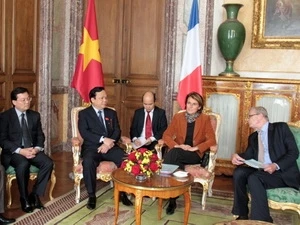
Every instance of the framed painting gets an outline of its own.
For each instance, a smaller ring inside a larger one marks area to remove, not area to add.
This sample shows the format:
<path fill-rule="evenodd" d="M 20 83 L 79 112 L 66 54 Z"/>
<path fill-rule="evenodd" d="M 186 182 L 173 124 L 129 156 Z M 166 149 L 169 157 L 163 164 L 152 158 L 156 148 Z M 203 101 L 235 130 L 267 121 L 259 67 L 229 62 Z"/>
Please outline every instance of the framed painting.
<path fill-rule="evenodd" d="M 254 0 L 253 24 L 252 39 L 252 48 L 263 48 L 286 49 L 300 49 L 300 0 Z"/>

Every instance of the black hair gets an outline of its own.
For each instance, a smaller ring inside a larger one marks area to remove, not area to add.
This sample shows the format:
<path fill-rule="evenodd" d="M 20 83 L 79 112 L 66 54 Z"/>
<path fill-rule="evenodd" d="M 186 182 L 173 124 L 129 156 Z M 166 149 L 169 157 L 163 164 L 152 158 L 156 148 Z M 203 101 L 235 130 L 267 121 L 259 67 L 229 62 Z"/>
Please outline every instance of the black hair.
<path fill-rule="evenodd" d="M 97 87 L 94 87 L 94 88 L 90 90 L 89 94 L 89 98 L 91 101 L 91 98 L 95 98 L 96 97 L 96 93 L 99 92 L 103 91 L 104 89 L 105 91 L 104 87 L 99 87 L 101 86 Z"/>
<path fill-rule="evenodd" d="M 11 101 L 16 100 L 17 100 L 17 96 L 18 94 L 27 93 L 29 94 L 29 92 L 27 88 L 21 87 L 16 87 L 16 88 L 12 90 L 11 95 Z"/>

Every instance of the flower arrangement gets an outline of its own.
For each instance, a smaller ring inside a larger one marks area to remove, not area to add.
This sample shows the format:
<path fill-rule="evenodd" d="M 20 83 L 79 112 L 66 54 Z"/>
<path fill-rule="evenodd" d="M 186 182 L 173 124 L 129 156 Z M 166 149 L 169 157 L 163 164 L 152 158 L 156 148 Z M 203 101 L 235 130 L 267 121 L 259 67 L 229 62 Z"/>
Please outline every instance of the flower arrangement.
<path fill-rule="evenodd" d="M 149 150 L 145 148 L 140 148 L 140 149 L 132 151 L 133 152 L 129 153 L 128 158 L 123 161 L 121 165 L 121 168 L 130 173 L 131 173 L 136 176 L 139 175 L 145 175 L 149 178 L 153 173 L 157 173 L 162 166 L 161 162 L 158 158 L 157 154 L 156 154 Z"/>

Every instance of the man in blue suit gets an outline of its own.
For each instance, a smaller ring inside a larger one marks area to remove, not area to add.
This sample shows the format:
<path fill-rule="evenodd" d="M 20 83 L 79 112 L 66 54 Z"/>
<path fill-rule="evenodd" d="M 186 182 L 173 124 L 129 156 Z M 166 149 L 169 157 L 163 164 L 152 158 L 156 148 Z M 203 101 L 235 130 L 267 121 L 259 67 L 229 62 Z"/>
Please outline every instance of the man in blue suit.
<path fill-rule="evenodd" d="M 153 151 L 155 145 L 156 145 L 158 140 L 162 138 L 163 133 L 167 127 L 167 120 L 165 110 L 160 108 L 155 105 L 156 98 L 155 93 L 149 91 L 144 93 L 142 97 L 143 107 L 136 110 L 133 117 L 132 123 L 130 129 L 130 137 L 133 142 L 138 146 L 141 144 L 139 138 L 141 137 L 145 138 L 146 142 L 143 147 Z M 148 136 L 146 132 L 147 120 L 148 113 L 149 114 L 151 125 L 151 130 Z"/>
<path fill-rule="evenodd" d="M 249 126 L 255 130 L 248 138 L 248 146 L 245 152 L 240 154 L 234 154 L 232 157 L 232 163 L 239 166 L 235 170 L 233 175 L 234 187 L 234 203 L 232 211 L 233 215 L 239 215 L 238 219 L 248 219 L 248 215 L 249 211 L 248 206 L 249 201 L 247 191 L 251 196 L 251 207 L 250 220 L 259 220 L 269 222 L 273 222 L 269 210 L 267 198 L 266 189 L 270 189 L 284 187 L 291 187 L 299 190 L 300 184 L 300 173 L 296 161 L 299 155 L 299 152 L 294 137 L 287 124 L 282 122 L 270 123 L 268 118 L 268 114 L 265 108 L 261 107 L 252 107 L 249 112 L 248 120 Z M 260 161 L 263 165 L 261 169 L 249 167 L 241 166 L 245 160 L 254 159 Z"/>
<path fill-rule="evenodd" d="M 96 190 L 96 169 L 101 161 L 113 161 L 119 168 L 125 156 L 125 151 L 117 145 L 120 138 L 121 132 L 116 112 L 112 109 L 106 108 L 107 104 L 107 94 L 103 87 L 95 87 L 90 91 L 89 96 L 92 105 L 79 112 L 78 127 L 81 135 L 83 139 L 82 150 L 81 154 L 83 159 L 82 166 L 83 164 L 83 177 L 89 197 L 87 208 L 91 209 L 95 209 L 96 203 L 95 188 Z M 127 197 L 126 193 L 121 193 L 121 199 L 124 205 L 132 205 L 132 202 Z"/>

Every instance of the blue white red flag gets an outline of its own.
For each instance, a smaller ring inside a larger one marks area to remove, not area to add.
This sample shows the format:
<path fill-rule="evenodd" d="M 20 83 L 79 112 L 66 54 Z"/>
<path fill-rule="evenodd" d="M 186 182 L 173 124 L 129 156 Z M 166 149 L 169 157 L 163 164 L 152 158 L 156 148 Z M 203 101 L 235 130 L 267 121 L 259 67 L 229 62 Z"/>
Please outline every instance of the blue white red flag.
<path fill-rule="evenodd" d="M 181 108 L 184 109 L 185 107 L 185 99 L 187 95 L 191 92 L 195 91 L 202 95 L 202 68 L 200 58 L 200 45 L 199 22 L 199 17 L 198 0 L 193 0 L 187 35 L 186 44 L 184 53 L 180 79 L 178 91 L 177 100 Z"/>

